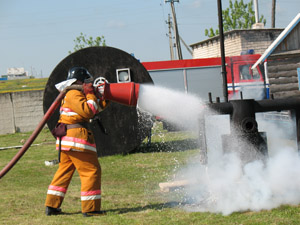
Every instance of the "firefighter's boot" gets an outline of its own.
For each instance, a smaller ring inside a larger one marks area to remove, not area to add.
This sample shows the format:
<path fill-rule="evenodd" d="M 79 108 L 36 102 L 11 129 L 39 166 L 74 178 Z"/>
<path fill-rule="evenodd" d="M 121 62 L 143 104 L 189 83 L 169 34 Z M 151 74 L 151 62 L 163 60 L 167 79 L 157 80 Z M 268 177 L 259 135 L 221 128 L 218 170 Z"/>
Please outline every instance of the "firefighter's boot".
<path fill-rule="evenodd" d="M 46 206 L 46 208 L 45 212 L 47 216 L 56 215 L 61 214 L 62 213 L 60 208 L 54 208 Z"/>

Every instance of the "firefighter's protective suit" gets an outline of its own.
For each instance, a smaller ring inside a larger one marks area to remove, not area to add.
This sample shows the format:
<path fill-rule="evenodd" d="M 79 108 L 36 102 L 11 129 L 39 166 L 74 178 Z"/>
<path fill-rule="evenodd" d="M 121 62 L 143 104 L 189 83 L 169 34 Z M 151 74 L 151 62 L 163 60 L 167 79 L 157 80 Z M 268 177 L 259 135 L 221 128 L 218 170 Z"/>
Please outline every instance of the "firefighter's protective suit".
<path fill-rule="evenodd" d="M 97 157 L 95 141 L 92 132 L 83 125 L 96 114 L 106 107 L 106 101 L 97 99 L 94 93 L 85 94 L 78 90 L 69 90 L 64 97 L 60 110 L 60 120 L 57 122 L 67 124 L 67 134 L 61 138 L 61 155 L 59 167 L 48 189 L 45 206 L 55 208 L 59 208 L 62 203 L 75 169 L 78 171 L 81 181 L 81 201 L 82 213 L 94 211 L 99 211 L 101 206 L 101 168 Z M 57 149 L 59 142 L 59 138 L 56 144 Z"/>

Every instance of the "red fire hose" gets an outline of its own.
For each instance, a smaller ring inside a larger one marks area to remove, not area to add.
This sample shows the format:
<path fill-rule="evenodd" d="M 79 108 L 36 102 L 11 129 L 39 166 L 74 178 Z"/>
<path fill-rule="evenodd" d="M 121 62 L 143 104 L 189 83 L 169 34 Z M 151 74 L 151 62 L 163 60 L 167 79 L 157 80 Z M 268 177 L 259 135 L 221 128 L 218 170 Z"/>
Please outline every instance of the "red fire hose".
<path fill-rule="evenodd" d="M 7 165 L 1 170 L 0 175 L 0 179 L 13 167 L 24 154 L 28 149 L 41 131 L 44 126 L 56 109 L 60 104 L 65 95 L 68 90 L 74 89 L 78 90 L 82 90 L 82 86 L 80 85 L 73 85 L 66 88 L 62 91 L 60 93 L 49 108 L 40 122 L 37 127 L 23 146 L 19 151 Z"/>

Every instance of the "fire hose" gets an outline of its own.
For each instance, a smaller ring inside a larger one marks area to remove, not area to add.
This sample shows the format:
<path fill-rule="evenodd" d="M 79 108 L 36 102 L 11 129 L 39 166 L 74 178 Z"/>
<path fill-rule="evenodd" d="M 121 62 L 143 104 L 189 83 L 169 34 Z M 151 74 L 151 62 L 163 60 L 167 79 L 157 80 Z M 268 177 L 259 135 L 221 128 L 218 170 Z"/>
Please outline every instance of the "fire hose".
<path fill-rule="evenodd" d="M 139 84 L 131 82 L 127 83 L 114 83 L 110 84 L 105 78 L 99 77 L 94 80 L 93 84 L 95 91 L 100 93 L 105 99 L 113 101 L 129 106 L 136 106 L 139 93 Z M 35 130 L 19 151 L 13 158 L 0 172 L 0 179 L 13 167 L 24 154 L 28 149 L 41 131 L 44 126 L 49 119 L 60 104 L 65 95 L 68 90 L 74 89 L 79 90 L 83 90 L 82 85 L 74 85 L 66 87 L 63 91 L 62 90 L 49 108 Z"/>
<path fill-rule="evenodd" d="M 82 86 L 80 85 L 74 85 L 67 87 L 62 91 L 61 91 L 52 104 L 49 108 L 40 122 L 34 131 L 19 151 L 12 159 L 0 172 L 0 179 L 13 167 L 24 154 L 28 149 L 34 141 L 41 131 L 46 123 L 53 114 L 56 109 L 57 109 L 65 95 L 68 90 L 74 89 L 78 90 L 82 90 Z"/>

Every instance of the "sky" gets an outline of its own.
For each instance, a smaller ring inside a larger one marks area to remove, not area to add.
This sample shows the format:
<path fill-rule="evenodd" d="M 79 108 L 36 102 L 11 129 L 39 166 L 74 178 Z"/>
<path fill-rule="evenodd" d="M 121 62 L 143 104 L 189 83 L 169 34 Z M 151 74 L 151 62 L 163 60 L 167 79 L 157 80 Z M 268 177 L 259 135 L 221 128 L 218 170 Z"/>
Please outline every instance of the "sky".
<path fill-rule="evenodd" d="M 165 3 L 165 0 L 111 0 L 107 1 L 101 0 L 53 0 L 49 1 L 33 0 L 0 0 L 0 75 L 6 74 L 8 68 L 17 67 L 23 67 L 31 75 L 38 77 L 48 77 L 59 62 L 69 55 L 69 51 L 73 51 L 75 44 L 74 39 L 82 33 L 89 37 L 104 36 L 107 45 L 131 53 L 142 62 L 151 61 L 170 60 L 167 18 L 171 12 L 170 3 Z M 218 19 L 217 0 L 181 0 L 175 5 L 179 34 L 184 41 L 189 45 L 199 42 L 208 38 L 203 34 L 206 28 L 218 28 Z M 276 10 L 276 28 L 285 28 L 300 11 L 300 0 L 277 0 Z M 259 13 L 267 19 L 266 28 L 271 28 L 271 10 L 272 0 L 258 0 Z M 184 59 L 193 58 L 182 43 L 181 45 Z M 222 0 L 222 8 L 226 9 L 229 4 L 229 0 Z"/>

